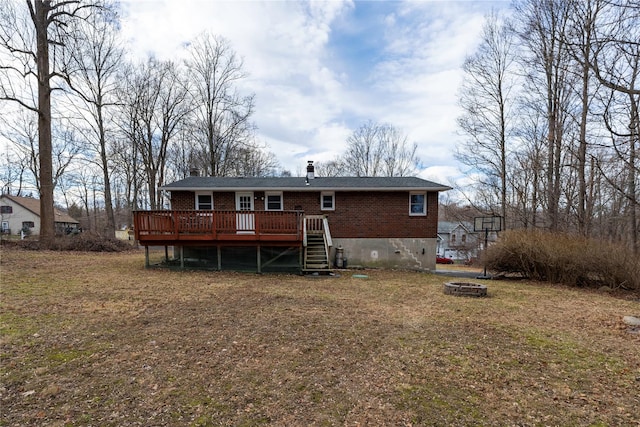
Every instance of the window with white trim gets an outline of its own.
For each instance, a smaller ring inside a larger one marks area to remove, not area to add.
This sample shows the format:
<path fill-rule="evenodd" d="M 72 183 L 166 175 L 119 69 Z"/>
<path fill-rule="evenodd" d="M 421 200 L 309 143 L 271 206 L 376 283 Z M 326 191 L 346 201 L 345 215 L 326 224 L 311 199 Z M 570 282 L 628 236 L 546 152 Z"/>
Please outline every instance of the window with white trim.
<path fill-rule="evenodd" d="M 333 192 L 322 192 L 321 195 L 321 210 L 326 211 L 331 210 L 335 210 L 335 193 Z"/>
<path fill-rule="evenodd" d="M 265 211 L 283 211 L 283 196 L 281 192 L 265 192 Z"/>
<path fill-rule="evenodd" d="M 426 200 L 426 192 L 410 192 L 409 208 L 409 212 L 410 216 L 425 216 L 427 211 Z"/>
<path fill-rule="evenodd" d="M 196 205 L 196 210 L 213 210 L 213 201 L 212 194 L 210 193 L 196 193 L 196 200 L 195 207 Z"/>

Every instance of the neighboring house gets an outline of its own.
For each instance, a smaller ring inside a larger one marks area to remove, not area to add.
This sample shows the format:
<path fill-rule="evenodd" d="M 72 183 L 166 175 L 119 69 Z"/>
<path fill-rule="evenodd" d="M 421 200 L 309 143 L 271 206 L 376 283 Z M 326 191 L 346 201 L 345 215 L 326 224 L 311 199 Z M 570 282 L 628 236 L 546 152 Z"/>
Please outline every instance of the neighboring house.
<path fill-rule="evenodd" d="M 278 271 L 295 268 L 304 271 L 321 271 L 336 266 L 396 267 L 426 270 L 435 269 L 438 207 L 438 193 L 451 187 L 413 177 L 315 177 L 313 163 L 309 161 L 306 177 L 264 177 L 224 178 L 191 176 L 163 187 L 170 195 L 172 211 L 134 211 L 134 225 L 136 240 L 147 248 L 147 265 L 149 264 L 148 246 L 174 246 L 174 258 L 170 260 L 166 251 L 166 262 L 187 266 L 195 265 L 218 269 L 244 269 L 258 271 Z"/>
<path fill-rule="evenodd" d="M 466 261 L 472 259 L 477 258 L 481 243 L 480 234 L 473 231 L 473 223 L 469 222 L 454 222 L 438 221 L 437 255 L 459 261 Z"/>
<path fill-rule="evenodd" d="M 20 235 L 22 230 L 27 234 L 40 235 L 40 200 L 32 198 L 7 195 L 0 195 L 0 229 L 3 234 L 9 234 Z M 62 212 L 54 208 L 55 224 L 56 233 L 65 233 L 69 230 L 78 228 L 79 222 L 67 214 Z"/>

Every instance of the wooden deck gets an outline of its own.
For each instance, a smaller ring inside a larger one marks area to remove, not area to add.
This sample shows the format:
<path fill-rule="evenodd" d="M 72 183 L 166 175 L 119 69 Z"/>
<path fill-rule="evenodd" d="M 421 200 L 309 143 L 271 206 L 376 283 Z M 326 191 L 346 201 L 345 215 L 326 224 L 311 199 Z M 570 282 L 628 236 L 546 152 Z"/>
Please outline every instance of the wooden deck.
<path fill-rule="evenodd" d="M 295 244 L 303 242 L 303 214 L 298 211 L 228 211 L 206 210 L 156 210 L 152 211 L 134 211 L 134 227 L 135 237 L 142 246 L 161 245 L 202 245 L 222 243 L 229 244 Z"/>

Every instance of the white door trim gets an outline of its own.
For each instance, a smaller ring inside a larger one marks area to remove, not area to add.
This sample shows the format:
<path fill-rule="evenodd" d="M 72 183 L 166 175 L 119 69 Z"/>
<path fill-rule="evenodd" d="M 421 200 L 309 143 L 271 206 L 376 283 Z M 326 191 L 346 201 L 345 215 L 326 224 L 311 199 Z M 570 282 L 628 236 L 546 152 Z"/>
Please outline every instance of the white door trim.
<path fill-rule="evenodd" d="M 254 192 L 235 192 L 236 206 L 236 210 L 241 212 L 236 213 L 236 228 L 238 234 L 251 234 L 255 233 L 255 214 L 253 213 L 254 209 Z"/>

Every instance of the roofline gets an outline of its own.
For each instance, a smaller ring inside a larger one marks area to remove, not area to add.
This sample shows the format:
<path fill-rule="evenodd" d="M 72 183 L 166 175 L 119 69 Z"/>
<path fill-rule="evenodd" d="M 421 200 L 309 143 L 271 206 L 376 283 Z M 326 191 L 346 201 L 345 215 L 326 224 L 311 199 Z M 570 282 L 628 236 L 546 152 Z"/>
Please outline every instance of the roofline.
<path fill-rule="evenodd" d="M 28 211 L 37 216 L 40 217 L 40 213 L 33 210 L 26 206 L 18 200 L 14 198 L 17 197 L 25 198 L 21 196 L 14 196 L 7 194 L 3 194 L 2 197 L 5 197 L 17 204 Z M 38 199 L 33 199 L 36 200 L 40 200 Z"/>
<path fill-rule="evenodd" d="M 59 211 L 58 209 L 54 207 L 54 225 L 55 223 L 74 224 L 80 224 L 80 221 L 76 220 L 68 215 L 64 213 Z M 41 217 L 40 213 L 33 210 L 23 204 L 19 201 L 15 199 L 15 197 L 26 198 L 21 196 L 14 196 L 7 194 L 2 194 L 1 197 L 5 197 L 17 204 L 26 210 L 37 216 L 38 218 L 42 218 Z M 74 221 L 66 221 L 62 220 L 56 221 L 55 216 L 59 216 L 61 215 L 66 215 Z M 40 199 L 33 199 L 36 200 Z"/>
<path fill-rule="evenodd" d="M 160 190 L 171 191 L 233 191 L 288 191 L 293 192 L 300 191 L 304 192 L 313 191 L 375 191 L 381 192 L 400 191 L 424 191 L 431 192 L 452 190 L 454 188 L 448 186 L 426 187 L 319 187 L 315 186 L 295 187 L 179 187 L 161 186 Z"/>

